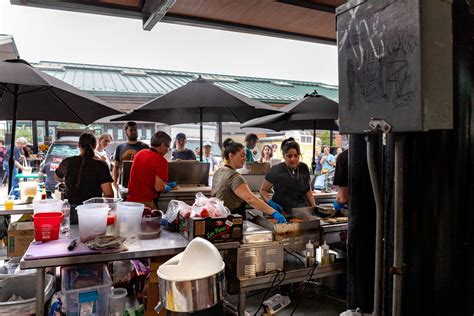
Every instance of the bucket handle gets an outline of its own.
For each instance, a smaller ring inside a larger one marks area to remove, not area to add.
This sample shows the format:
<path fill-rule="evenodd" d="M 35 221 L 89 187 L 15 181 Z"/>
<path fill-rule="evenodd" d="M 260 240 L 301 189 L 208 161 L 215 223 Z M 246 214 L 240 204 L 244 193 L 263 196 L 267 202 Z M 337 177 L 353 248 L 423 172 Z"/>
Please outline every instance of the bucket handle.
<path fill-rule="evenodd" d="M 154 309 L 155 311 L 155 312 L 159 314 L 164 307 L 163 302 L 162 304 L 161 300 L 159 301 L 158 302 Z"/>

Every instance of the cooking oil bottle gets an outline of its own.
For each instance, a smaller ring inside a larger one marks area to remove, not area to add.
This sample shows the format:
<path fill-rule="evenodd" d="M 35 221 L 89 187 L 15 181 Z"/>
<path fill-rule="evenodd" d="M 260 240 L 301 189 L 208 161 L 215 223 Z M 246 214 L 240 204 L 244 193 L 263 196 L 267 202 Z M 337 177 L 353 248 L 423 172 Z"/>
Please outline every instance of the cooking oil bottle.
<path fill-rule="evenodd" d="M 329 253 L 329 247 L 326 242 L 325 240 L 324 243 L 321 247 L 321 265 L 328 265 L 330 264 Z"/>

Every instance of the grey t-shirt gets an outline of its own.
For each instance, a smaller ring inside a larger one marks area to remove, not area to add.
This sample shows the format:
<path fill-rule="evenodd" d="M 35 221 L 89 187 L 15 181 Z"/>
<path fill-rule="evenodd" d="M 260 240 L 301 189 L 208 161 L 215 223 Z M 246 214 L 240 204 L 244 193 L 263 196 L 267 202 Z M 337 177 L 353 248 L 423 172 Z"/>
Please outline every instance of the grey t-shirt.
<path fill-rule="evenodd" d="M 228 166 L 224 166 L 216 171 L 213 177 L 211 195 L 223 201 L 224 202 L 224 206 L 228 207 L 231 211 L 236 210 L 242 207 L 245 203 L 245 201 L 239 198 L 233 191 L 240 185 L 247 182 L 240 174 Z"/>
<path fill-rule="evenodd" d="M 52 162 L 48 162 L 41 167 L 41 173 L 45 174 L 46 175 L 45 184 L 46 191 L 50 192 L 54 192 L 55 188 L 58 183 L 55 179 L 54 176 L 56 168 L 59 165 L 54 163 L 52 167 Z"/>
<path fill-rule="evenodd" d="M 133 160 L 134 157 L 137 152 L 143 149 L 146 149 L 150 147 L 146 144 L 140 141 L 137 141 L 139 142 L 133 144 L 125 143 L 119 145 L 116 149 L 114 157 L 115 160 L 120 162 L 120 163 L 125 160 Z"/>

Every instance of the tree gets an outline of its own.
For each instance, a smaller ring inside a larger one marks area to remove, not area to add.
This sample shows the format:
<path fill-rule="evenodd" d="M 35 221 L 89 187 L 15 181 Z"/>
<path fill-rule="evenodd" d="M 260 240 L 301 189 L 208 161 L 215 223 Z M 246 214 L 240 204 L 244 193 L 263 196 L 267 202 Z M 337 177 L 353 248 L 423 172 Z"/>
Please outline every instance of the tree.
<path fill-rule="evenodd" d="M 325 145 L 329 146 L 330 142 L 330 132 L 328 131 L 320 131 L 318 137 L 321 139 L 323 146 Z"/>

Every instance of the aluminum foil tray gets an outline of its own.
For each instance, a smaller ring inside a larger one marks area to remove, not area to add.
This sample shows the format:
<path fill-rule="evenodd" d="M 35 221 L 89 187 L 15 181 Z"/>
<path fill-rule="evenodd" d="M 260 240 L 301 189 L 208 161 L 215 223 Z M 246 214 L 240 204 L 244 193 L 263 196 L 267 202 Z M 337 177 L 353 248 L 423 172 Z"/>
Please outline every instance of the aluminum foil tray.
<path fill-rule="evenodd" d="M 258 243 L 273 242 L 273 232 L 270 230 L 262 227 L 256 224 L 249 221 L 244 221 L 243 226 L 243 234 L 242 243 L 247 244 Z"/>

